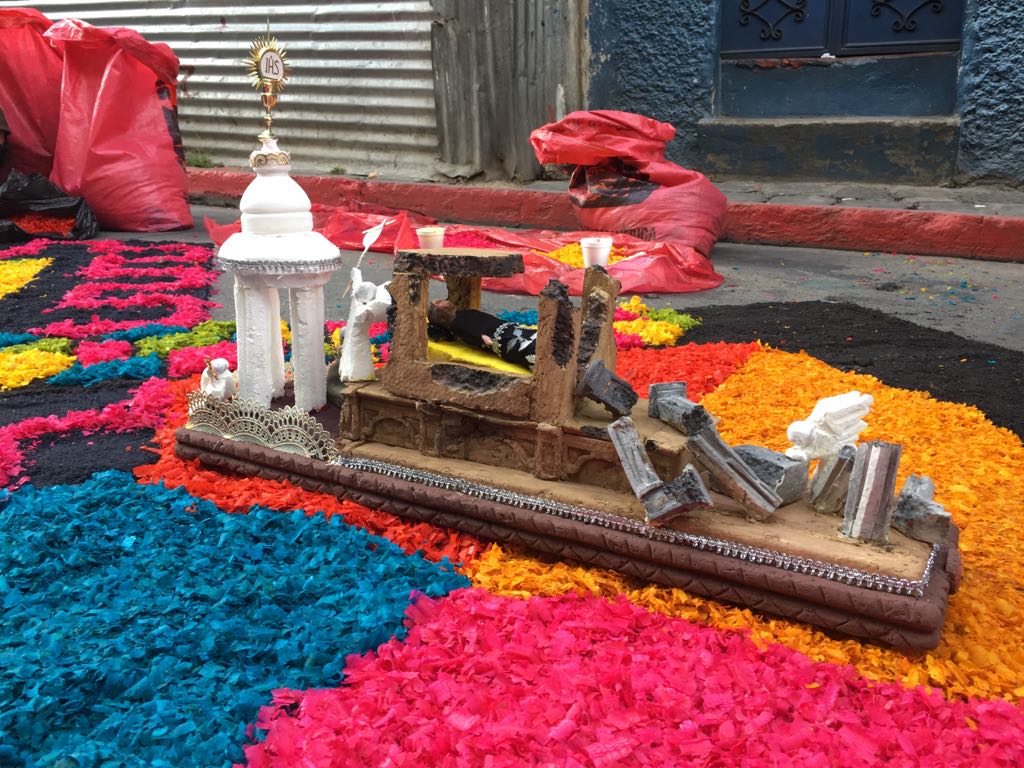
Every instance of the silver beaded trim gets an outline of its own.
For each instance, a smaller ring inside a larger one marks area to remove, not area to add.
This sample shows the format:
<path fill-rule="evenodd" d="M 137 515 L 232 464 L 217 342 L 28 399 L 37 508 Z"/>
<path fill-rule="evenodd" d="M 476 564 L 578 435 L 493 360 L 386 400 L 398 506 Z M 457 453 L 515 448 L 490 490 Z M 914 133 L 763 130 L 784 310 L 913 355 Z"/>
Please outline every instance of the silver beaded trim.
<path fill-rule="evenodd" d="M 529 510 L 645 537 L 652 540 L 686 546 L 741 560 L 817 577 L 852 586 L 888 593 L 920 597 L 925 593 L 940 548 L 934 544 L 920 579 L 910 580 L 819 561 L 720 539 L 652 526 L 621 516 L 511 491 L 434 473 L 370 459 L 340 457 L 336 463 L 348 469 L 381 475 Z"/>
<path fill-rule="evenodd" d="M 293 406 L 271 411 L 261 404 L 249 399 L 218 400 L 197 390 L 188 394 L 189 412 L 186 428 L 228 439 L 251 444 L 326 462 L 335 461 L 339 455 L 333 438 L 312 415 Z"/>
<path fill-rule="evenodd" d="M 344 258 L 340 255 L 329 259 L 310 261 L 286 260 L 233 260 L 216 257 L 212 260 L 214 267 L 222 271 L 236 271 L 266 274 L 317 274 L 335 270 L 344 265 Z"/>

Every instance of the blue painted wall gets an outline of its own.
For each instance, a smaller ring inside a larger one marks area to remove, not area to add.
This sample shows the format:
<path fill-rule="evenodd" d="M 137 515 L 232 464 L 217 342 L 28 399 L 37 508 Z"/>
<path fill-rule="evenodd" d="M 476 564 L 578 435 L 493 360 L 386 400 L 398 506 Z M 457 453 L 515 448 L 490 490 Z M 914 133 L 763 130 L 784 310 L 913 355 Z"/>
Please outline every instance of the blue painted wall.
<path fill-rule="evenodd" d="M 1024 182 L 1024 5 L 1019 1 L 969 0 L 966 16 L 959 93 L 961 128 L 958 164 L 960 172 L 968 178 L 989 177 Z"/>
<path fill-rule="evenodd" d="M 590 43 L 588 104 L 591 109 L 607 108 L 638 112 L 676 125 L 677 139 L 669 146 L 668 158 L 684 164 L 696 163 L 696 122 L 714 113 L 716 80 L 718 75 L 718 0 L 589 0 L 588 34 Z M 957 100 L 961 123 L 957 168 L 961 177 L 969 179 L 986 177 L 1024 183 L 1024 11 L 1021 0 L 968 0 Z"/>
<path fill-rule="evenodd" d="M 670 145 L 667 153 L 670 159 L 684 164 L 696 158 L 696 122 L 712 113 L 718 53 L 717 17 L 719 0 L 589 0 L 590 76 L 588 94 L 590 109 L 616 109 L 641 113 L 672 124 L 677 128 L 676 138 Z"/>

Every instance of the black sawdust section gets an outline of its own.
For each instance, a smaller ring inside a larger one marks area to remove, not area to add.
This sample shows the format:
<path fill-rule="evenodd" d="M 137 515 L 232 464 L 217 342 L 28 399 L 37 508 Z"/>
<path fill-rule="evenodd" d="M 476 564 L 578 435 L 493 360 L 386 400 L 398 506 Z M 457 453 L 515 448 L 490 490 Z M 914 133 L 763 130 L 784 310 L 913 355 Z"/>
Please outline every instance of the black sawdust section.
<path fill-rule="evenodd" d="M 974 405 L 985 413 L 992 422 L 1024 437 L 1024 414 L 1021 407 L 1021 394 L 1024 390 L 1024 353 L 991 344 L 969 340 L 955 334 L 924 327 L 880 312 L 845 303 L 799 302 L 706 307 L 690 313 L 702 318 L 703 324 L 687 332 L 681 343 L 748 342 L 757 340 L 781 350 L 796 352 L 802 350 L 838 369 L 873 375 L 888 385 L 905 389 L 929 391 L 938 400 Z"/>
<path fill-rule="evenodd" d="M 0 299 L 0 319 L 2 330 L 12 333 L 25 333 L 31 328 L 43 327 L 51 323 L 69 320 L 79 323 L 87 323 L 96 315 L 104 319 L 124 321 L 155 321 L 167 316 L 167 306 L 115 308 L 107 306 L 96 309 L 61 308 L 50 311 L 68 291 L 86 280 L 75 273 L 87 265 L 98 255 L 89 250 L 88 243 L 54 243 L 44 248 L 39 254 L 24 258 L 50 258 L 54 261 L 39 273 L 35 279 L 21 289 Z M 148 283 L 161 282 L 157 277 L 117 277 L 105 282 L 130 283 Z M 159 250 L 125 253 L 129 260 L 161 255 Z M 203 299 L 209 296 L 209 289 L 182 290 L 174 289 L 175 294 L 190 294 Z M 111 291 L 110 296 L 125 298 L 131 295 L 131 290 Z M 140 241 L 126 241 L 124 246 L 145 246 L 151 244 Z M 159 266 L 154 262 L 147 262 L 139 266 Z"/>
<path fill-rule="evenodd" d="M 62 309 L 44 312 L 58 304 L 67 292 L 87 279 L 76 274 L 96 257 L 88 242 L 63 243 L 55 241 L 36 254 L 23 258 L 50 258 L 54 261 L 24 287 L 0 299 L 0 332 L 27 333 L 30 329 L 69 319 L 77 323 L 89 322 L 94 316 L 114 320 L 157 320 L 167 315 L 167 307 L 138 308 Z M 138 429 L 119 434 L 103 432 L 86 435 L 78 431 L 57 435 L 45 435 L 37 442 L 22 446 L 26 453 L 26 472 L 31 483 L 38 486 L 80 482 L 96 471 L 114 469 L 130 471 L 133 467 L 152 462 L 157 457 L 138 447 L 152 440 L 154 433 L 152 429 Z M 49 385 L 42 379 L 27 386 L 0 393 L 0 427 L 30 418 L 52 416 L 62 417 L 71 411 L 85 411 L 128 400 L 141 383 L 133 380 L 108 381 L 89 387 Z M 149 276 L 134 278 L 129 276 L 110 279 L 120 283 L 158 283 L 161 278 Z M 124 253 L 129 260 L 162 255 L 161 250 Z M 209 298 L 211 289 L 176 290 L 175 294 L 188 293 L 203 299 Z M 136 240 L 123 243 L 127 247 L 147 247 L 150 243 Z M 158 261 L 147 261 L 139 266 L 151 267 L 160 266 Z M 131 290 L 112 292 L 116 296 L 130 296 Z"/>

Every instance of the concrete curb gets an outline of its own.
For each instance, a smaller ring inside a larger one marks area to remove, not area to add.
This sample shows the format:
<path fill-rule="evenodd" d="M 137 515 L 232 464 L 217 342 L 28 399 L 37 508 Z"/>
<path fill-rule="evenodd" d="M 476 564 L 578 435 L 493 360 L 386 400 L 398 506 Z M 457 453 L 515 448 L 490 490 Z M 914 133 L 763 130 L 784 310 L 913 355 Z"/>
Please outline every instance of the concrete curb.
<path fill-rule="evenodd" d="M 1024 263 L 1024 218 L 911 210 L 833 206 L 798 206 L 763 203 L 730 203 L 721 240 L 727 242 L 956 257 Z M 579 229 L 574 210 L 566 193 L 495 186 L 371 181 L 331 176 L 295 176 L 313 202 L 328 205 L 358 202 L 411 210 L 443 220 L 474 224 L 555 229 Z M 237 203 L 253 175 L 247 171 L 219 169 L 189 169 L 190 196 L 193 203 Z"/>

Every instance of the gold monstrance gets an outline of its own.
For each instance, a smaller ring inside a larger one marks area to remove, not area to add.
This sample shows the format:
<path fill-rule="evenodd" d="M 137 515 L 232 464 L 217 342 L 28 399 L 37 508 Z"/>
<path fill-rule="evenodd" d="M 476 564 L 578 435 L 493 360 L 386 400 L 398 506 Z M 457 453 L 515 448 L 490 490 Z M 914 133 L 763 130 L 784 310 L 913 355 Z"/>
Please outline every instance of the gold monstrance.
<path fill-rule="evenodd" d="M 259 136 L 260 141 L 273 138 L 272 126 L 273 120 L 272 110 L 276 107 L 279 95 L 284 88 L 290 74 L 290 67 L 287 60 L 287 55 L 277 39 L 271 35 L 268 21 L 267 32 L 252 42 L 249 55 L 245 62 L 249 68 L 248 73 L 254 87 L 261 92 L 261 102 L 266 110 L 265 119 L 266 130 Z"/>

